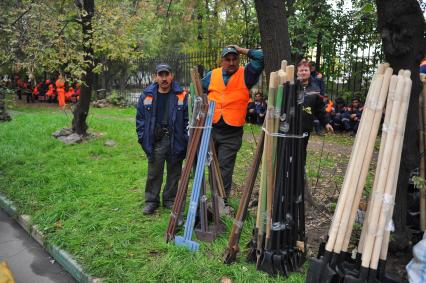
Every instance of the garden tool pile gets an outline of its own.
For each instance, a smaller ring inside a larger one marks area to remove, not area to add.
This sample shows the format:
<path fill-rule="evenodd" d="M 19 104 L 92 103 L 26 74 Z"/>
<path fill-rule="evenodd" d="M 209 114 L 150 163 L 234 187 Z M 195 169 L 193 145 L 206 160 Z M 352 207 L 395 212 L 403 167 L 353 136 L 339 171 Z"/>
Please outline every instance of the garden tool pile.
<path fill-rule="evenodd" d="M 261 176 L 256 226 L 253 233 L 253 239 L 249 244 L 250 248 L 248 256 L 248 261 L 256 261 L 258 269 L 273 275 L 279 274 L 287 276 L 289 272 L 296 271 L 304 262 L 305 256 L 304 189 L 303 147 L 302 116 L 303 93 L 299 92 L 294 80 L 294 66 L 288 66 L 284 60 L 280 71 L 271 73 L 268 96 L 268 108 L 261 138 L 254 158 L 253 165 L 245 183 L 245 188 L 231 233 L 228 247 L 225 252 L 225 263 L 229 263 L 235 260 L 236 253 L 239 251 L 238 242 L 243 220 L 246 215 L 248 203 L 253 187 L 260 161 L 262 155 Z"/>
<path fill-rule="evenodd" d="M 212 101 L 208 102 L 206 97 L 203 93 L 197 70 L 192 70 L 191 75 L 193 82 L 191 86 L 191 92 L 194 97 L 194 103 L 191 100 L 192 110 L 188 147 L 186 157 L 186 162 L 179 181 L 178 190 L 169 220 L 169 224 L 166 233 L 166 243 L 175 239 L 175 244 L 187 247 L 190 251 L 197 251 L 200 244 L 192 240 L 192 236 L 195 226 L 196 215 L 199 219 L 199 227 L 195 231 L 197 238 L 204 241 L 212 241 L 225 230 L 223 225 L 220 221 L 219 210 L 219 200 L 225 196 L 221 175 L 211 136 L 212 122 L 215 105 Z M 175 236 L 177 224 L 183 213 L 187 192 L 190 175 L 195 164 L 196 166 L 195 173 L 188 212 L 184 232 L 184 236 Z M 213 223 L 209 223 L 207 204 L 207 192 L 206 188 L 207 182 L 210 188 L 212 204 Z M 208 167 L 209 177 L 206 183 L 205 172 L 206 166 Z"/>
<path fill-rule="evenodd" d="M 400 70 L 398 75 L 392 75 L 393 71 L 388 64 L 380 64 L 372 80 L 367 97 L 359 127 L 355 140 L 346 173 L 324 249 L 319 252 L 318 258 L 312 259 L 306 281 L 311 283 L 334 282 L 397 282 L 385 272 L 385 268 L 390 232 L 392 228 L 392 218 L 403 140 L 411 87 L 410 71 Z M 371 193 L 368 207 L 357 249 L 357 256 L 354 260 L 348 250 L 353 226 L 366 181 L 378 131 L 382 117 L 385 101 L 386 107 L 374 184 Z"/>

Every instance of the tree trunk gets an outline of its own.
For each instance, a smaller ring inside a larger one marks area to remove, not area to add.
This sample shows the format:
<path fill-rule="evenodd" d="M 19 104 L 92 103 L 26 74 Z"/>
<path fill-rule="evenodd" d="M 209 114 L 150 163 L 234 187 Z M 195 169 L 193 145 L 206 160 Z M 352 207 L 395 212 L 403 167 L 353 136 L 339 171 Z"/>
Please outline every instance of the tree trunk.
<path fill-rule="evenodd" d="M 322 34 L 320 31 L 317 36 L 316 47 L 316 63 L 315 61 L 316 66 L 316 70 L 319 71 L 320 69 L 320 65 L 321 61 L 320 61 L 322 54 Z"/>
<path fill-rule="evenodd" d="M 288 31 L 288 23 L 285 12 L 284 2 L 281 0 L 255 0 L 255 5 L 261 38 L 261 43 L 265 58 L 265 70 L 268 80 L 270 72 L 280 69 L 282 59 L 290 62 L 291 57 L 289 36 Z"/>
<path fill-rule="evenodd" d="M 73 132 L 82 135 L 87 135 L 87 125 L 86 120 L 89 111 L 91 98 L 93 81 L 94 53 L 92 46 L 93 36 L 92 23 L 92 19 L 95 7 L 94 0 L 75 0 L 76 6 L 80 9 L 80 13 L 83 37 L 84 62 L 88 65 L 85 66 L 85 73 L 82 78 L 83 83 L 81 85 L 80 99 L 76 106 L 72 123 Z"/>
<path fill-rule="evenodd" d="M 419 77 L 419 67 L 420 61 L 426 50 L 426 43 L 424 37 L 425 22 L 419 4 L 416 0 L 376 0 L 378 19 L 378 29 L 381 35 L 386 61 L 389 62 L 395 73 L 402 69 L 409 69 L 411 72 L 411 78 L 413 82 L 410 100 L 400 167 L 396 197 L 396 201 L 393 218 L 395 223 L 395 241 L 392 243 L 391 248 L 400 250 L 408 247 L 411 239 L 411 234 L 406 225 L 407 209 L 407 189 L 411 171 L 419 167 L 419 138 L 418 103 L 419 97 L 422 87 Z"/>

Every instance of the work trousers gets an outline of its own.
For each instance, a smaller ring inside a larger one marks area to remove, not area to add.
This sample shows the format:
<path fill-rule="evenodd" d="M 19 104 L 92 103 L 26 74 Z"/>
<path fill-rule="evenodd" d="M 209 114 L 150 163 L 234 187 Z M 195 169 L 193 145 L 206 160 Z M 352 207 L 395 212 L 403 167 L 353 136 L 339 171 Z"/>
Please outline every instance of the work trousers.
<path fill-rule="evenodd" d="M 175 160 L 171 156 L 170 136 L 166 135 L 162 137 L 162 139 L 154 144 L 153 151 L 153 160 L 148 162 L 148 175 L 145 190 L 145 204 L 152 203 L 159 206 L 160 202 L 160 193 L 163 181 L 164 165 L 166 162 L 167 166 L 167 172 L 166 183 L 162 195 L 163 205 L 173 204 L 177 191 L 178 183 L 181 175 L 182 167 L 182 159 Z"/>
<path fill-rule="evenodd" d="M 214 125 L 212 131 L 212 135 L 219 164 L 226 194 L 227 197 L 229 197 L 231 191 L 232 183 L 232 178 L 237 154 L 242 145 L 243 127 L 235 127 L 220 123 L 222 125 Z"/>

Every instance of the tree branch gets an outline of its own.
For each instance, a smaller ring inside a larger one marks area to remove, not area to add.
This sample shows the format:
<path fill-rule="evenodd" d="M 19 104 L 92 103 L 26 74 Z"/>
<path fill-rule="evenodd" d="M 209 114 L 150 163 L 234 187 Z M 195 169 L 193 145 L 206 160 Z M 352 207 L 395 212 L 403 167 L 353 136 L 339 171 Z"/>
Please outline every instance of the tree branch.
<path fill-rule="evenodd" d="M 34 3 L 34 0 L 32 0 L 30 3 L 30 4 L 27 10 L 26 10 L 9 26 L 14 26 L 21 18 L 22 20 L 22 17 L 26 15 L 32 8 L 32 4 Z"/>

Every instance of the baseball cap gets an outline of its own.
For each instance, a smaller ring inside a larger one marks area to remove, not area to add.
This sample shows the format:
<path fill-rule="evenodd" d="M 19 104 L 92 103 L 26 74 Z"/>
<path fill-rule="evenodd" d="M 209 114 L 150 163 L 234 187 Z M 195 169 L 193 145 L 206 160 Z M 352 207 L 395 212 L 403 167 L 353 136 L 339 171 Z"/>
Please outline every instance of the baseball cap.
<path fill-rule="evenodd" d="M 232 54 L 230 53 L 234 54 L 238 55 L 238 54 L 237 50 L 233 47 L 226 47 L 224 48 L 223 49 L 221 55 L 221 57 L 225 57 L 228 54 Z"/>
<path fill-rule="evenodd" d="M 157 74 L 161 72 L 165 71 L 169 73 L 173 72 L 172 71 L 171 67 L 167 64 L 163 63 L 156 65 L 156 72 Z"/>

